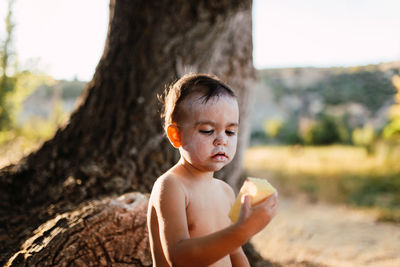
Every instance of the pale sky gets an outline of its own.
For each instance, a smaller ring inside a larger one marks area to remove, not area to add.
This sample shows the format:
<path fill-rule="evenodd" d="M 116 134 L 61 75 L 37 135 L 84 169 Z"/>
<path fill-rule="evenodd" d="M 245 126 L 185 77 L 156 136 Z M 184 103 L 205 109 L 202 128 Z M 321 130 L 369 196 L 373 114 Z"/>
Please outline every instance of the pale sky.
<path fill-rule="evenodd" d="M 18 55 L 19 63 L 24 63 L 29 59 L 35 59 L 40 58 L 39 68 L 45 72 L 58 79 L 72 79 L 76 76 L 79 79 L 90 81 L 103 51 L 106 35 L 108 23 L 108 18 L 109 0 L 16 0 L 15 13 L 16 28 L 15 41 L 15 46 Z M 5 18 L 6 0 L 0 0 L 0 7 L 2 18 Z M 0 38 L 4 36 L 4 19 L 2 19 L 1 30 Z"/>
<path fill-rule="evenodd" d="M 400 0 L 394 0 L 270 0 L 254 0 L 253 19 L 254 60 L 256 68 L 298 66 L 340 66 L 359 65 L 400 60 Z"/>
<path fill-rule="evenodd" d="M 400 60 L 400 0 L 253 0 L 253 23 L 254 61 L 256 68 L 306 66 L 342 66 L 372 64 L 382 62 Z M 15 10 L 16 28 L 15 44 L 20 64 L 24 64 L 30 59 L 40 59 L 39 68 L 58 79 L 71 79 L 75 77 L 84 80 L 90 80 L 103 51 L 108 21 L 108 0 L 18 0 Z M 2 19 L 0 25 L 0 39 L 4 38 L 4 19 L 7 0 L 0 0 L 0 14 Z"/>

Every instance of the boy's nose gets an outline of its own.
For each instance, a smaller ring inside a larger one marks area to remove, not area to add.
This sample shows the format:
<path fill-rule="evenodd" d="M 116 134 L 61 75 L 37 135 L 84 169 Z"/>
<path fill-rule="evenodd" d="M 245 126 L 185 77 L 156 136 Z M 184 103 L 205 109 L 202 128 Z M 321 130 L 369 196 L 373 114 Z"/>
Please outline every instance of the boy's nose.
<path fill-rule="evenodd" d="M 216 137 L 214 141 L 214 145 L 218 146 L 221 145 L 226 145 L 227 141 L 225 137 L 224 139 L 224 137 L 220 135 Z"/>

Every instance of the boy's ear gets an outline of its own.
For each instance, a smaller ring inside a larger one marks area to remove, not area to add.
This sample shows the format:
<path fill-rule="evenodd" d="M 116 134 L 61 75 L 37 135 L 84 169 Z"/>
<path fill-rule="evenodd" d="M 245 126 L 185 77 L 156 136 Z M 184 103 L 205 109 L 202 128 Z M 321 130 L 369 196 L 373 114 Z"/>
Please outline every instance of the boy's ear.
<path fill-rule="evenodd" d="M 175 148 L 179 148 L 181 146 L 181 142 L 179 134 L 179 130 L 177 126 L 173 124 L 172 124 L 167 127 L 167 134 L 168 138 L 171 143 Z"/>

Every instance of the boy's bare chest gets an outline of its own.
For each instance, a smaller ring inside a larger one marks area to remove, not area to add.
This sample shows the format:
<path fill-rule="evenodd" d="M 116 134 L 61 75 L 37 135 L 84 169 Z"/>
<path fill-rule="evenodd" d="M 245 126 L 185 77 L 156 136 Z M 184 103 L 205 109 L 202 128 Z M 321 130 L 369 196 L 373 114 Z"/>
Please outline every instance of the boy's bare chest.
<path fill-rule="evenodd" d="M 189 193 L 189 199 L 186 211 L 189 231 L 191 237 L 201 236 L 209 234 L 226 227 L 231 223 L 228 216 L 230 208 L 230 201 L 225 194 L 221 191 L 213 189 L 215 190 L 201 191 L 193 191 Z"/>

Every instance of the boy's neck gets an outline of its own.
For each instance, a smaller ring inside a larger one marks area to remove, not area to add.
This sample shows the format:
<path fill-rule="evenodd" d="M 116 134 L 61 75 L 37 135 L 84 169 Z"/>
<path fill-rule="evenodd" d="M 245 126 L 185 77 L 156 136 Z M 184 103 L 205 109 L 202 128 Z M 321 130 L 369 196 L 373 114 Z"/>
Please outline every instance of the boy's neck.
<path fill-rule="evenodd" d="M 214 172 L 202 171 L 198 169 L 192 165 L 183 158 L 181 157 L 179 161 L 176 165 L 178 167 L 180 167 L 188 174 L 184 176 L 188 176 L 196 179 L 203 179 L 201 180 L 208 179 L 213 179 Z"/>

